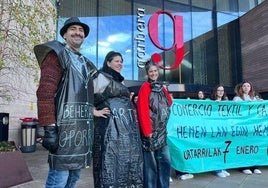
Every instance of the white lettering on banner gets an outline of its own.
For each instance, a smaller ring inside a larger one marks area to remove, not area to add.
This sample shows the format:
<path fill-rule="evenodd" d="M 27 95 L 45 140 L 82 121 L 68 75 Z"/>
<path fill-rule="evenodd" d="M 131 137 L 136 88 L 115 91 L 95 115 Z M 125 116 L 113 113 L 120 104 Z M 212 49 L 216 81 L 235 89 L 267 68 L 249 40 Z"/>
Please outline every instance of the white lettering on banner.
<path fill-rule="evenodd" d="M 131 114 L 133 113 L 134 115 L 133 109 L 118 108 L 114 108 L 112 111 L 112 115 L 114 119 L 118 119 L 119 121 L 123 123 L 124 121 L 128 123 L 131 123 L 128 121 L 136 121 L 131 117 L 135 117 Z"/>
<path fill-rule="evenodd" d="M 162 108 L 161 110 L 161 114 L 162 118 L 165 117 L 163 118 L 167 118 L 169 113 L 169 108 Z"/>
<path fill-rule="evenodd" d="M 87 119 L 93 119 L 93 107 L 90 105 L 86 103 L 66 103 L 68 104 L 64 104 L 63 121 L 66 120 L 72 119 L 73 120 L 78 119 L 76 120 Z"/>
<path fill-rule="evenodd" d="M 76 146 L 74 147 L 83 146 L 90 146 L 92 143 L 92 130 L 88 129 L 88 130 L 85 129 L 81 131 L 70 130 L 61 132 L 59 140 L 60 141 L 59 144 L 60 147 L 69 147 Z"/>

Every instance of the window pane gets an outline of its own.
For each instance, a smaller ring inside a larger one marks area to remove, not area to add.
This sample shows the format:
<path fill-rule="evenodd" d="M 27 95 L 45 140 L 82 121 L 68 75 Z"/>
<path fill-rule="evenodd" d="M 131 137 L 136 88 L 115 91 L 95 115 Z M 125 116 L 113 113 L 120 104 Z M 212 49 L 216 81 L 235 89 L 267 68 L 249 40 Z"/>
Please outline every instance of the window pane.
<path fill-rule="evenodd" d="M 60 6 L 58 10 L 59 14 L 59 17 L 63 18 L 65 17 L 69 17 L 73 16 L 78 17 L 86 17 L 93 16 L 93 17 L 97 15 L 97 1 L 99 0 L 61 0 L 60 2 Z"/>
<path fill-rule="evenodd" d="M 193 29 L 192 34 L 193 32 L 193 38 L 195 38 L 203 34 L 209 32 L 207 31 L 211 31 L 213 27 L 212 22 L 212 11 L 210 11 L 202 9 L 193 8 L 192 13 L 192 25 Z M 207 19 L 204 19 L 205 18 Z"/>
<path fill-rule="evenodd" d="M 190 46 L 190 42 L 192 38 L 192 34 L 191 27 L 192 23 L 191 20 L 191 16 L 190 7 L 180 3 L 175 3 L 167 2 L 167 0 L 164 4 L 165 10 L 170 11 L 174 17 L 175 15 L 179 16 L 183 16 L 183 29 L 184 51 L 184 57 L 182 62 L 180 66 L 170 71 L 168 69 L 165 73 L 166 79 L 167 80 L 171 83 L 177 83 L 181 84 L 190 83 L 192 82 L 192 62 L 190 58 L 191 57 Z M 173 50 L 165 51 L 164 53 L 166 66 L 172 66 L 175 62 L 176 57 L 175 50 L 176 49 L 171 49 Z M 170 31 L 170 35 L 165 37 L 172 39 L 173 41 L 173 37 L 171 32 Z M 165 27 L 165 28 L 169 27 L 167 23 L 166 22 Z"/>
<path fill-rule="evenodd" d="M 256 6 L 265 1 L 266 0 L 253 0 L 255 1 L 251 0 L 238 0 L 239 8 L 239 16 L 241 16 L 247 12 L 252 9 Z"/>
<path fill-rule="evenodd" d="M 104 59 L 106 55 L 109 51 L 116 51 L 121 53 L 124 61 L 123 64 L 124 65 L 121 73 L 126 79 L 131 80 L 133 79 L 133 74 L 132 49 L 132 32 L 133 28 L 132 27 L 132 23 L 131 4 L 123 0 L 99 0 L 99 9 L 98 26 L 97 31 L 98 29 L 98 35 L 96 35 L 98 39 L 98 68 L 102 67 Z"/>
<path fill-rule="evenodd" d="M 213 1 L 215 0 L 192 0 L 192 6 L 199 8 L 205 8 L 203 9 L 213 10 Z"/>
<path fill-rule="evenodd" d="M 194 84 L 210 84 L 214 85 L 217 81 L 217 50 L 216 46 L 215 35 L 213 31 L 212 11 L 201 9 L 194 8 L 192 14 L 193 14 L 192 18 L 193 28 L 193 59 L 194 65 L 193 63 Z M 202 18 L 206 17 L 206 19 Z"/>
<path fill-rule="evenodd" d="M 233 14 L 229 14 L 218 12 L 217 13 L 217 27 L 219 27 L 234 20 L 238 18 L 238 14 L 237 16 L 231 15 Z"/>
<path fill-rule="evenodd" d="M 162 54 L 163 50 L 156 47 L 152 42 L 149 36 L 148 29 L 148 23 L 150 18 L 156 11 L 161 10 L 162 0 L 149 0 L 147 1 L 135 1 L 133 9 L 133 36 L 134 40 L 133 47 L 134 79 L 137 80 L 145 80 L 147 79 L 144 67 L 144 61 L 150 58 L 152 54 L 157 53 Z M 158 28 L 158 32 L 157 34 L 159 42 L 163 45 L 168 44 L 168 42 L 165 43 L 163 40 L 164 37 L 163 32 L 163 24 L 166 18 L 165 16 L 161 15 L 158 19 L 158 24 L 154 26 Z M 164 79 L 162 70 L 159 79 Z"/>
<path fill-rule="evenodd" d="M 218 28 L 218 51 L 219 73 L 219 77 L 220 83 L 226 86 L 233 86 L 233 83 L 237 83 L 238 80 L 232 80 L 236 77 L 237 78 L 242 75 L 233 76 L 238 72 L 237 68 L 240 63 L 240 46 L 239 32 L 240 34 L 239 27 L 239 20 L 236 20 L 232 22 L 224 25 L 223 26 Z"/>
<path fill-rule="evenodd" d="M 238 4 L 237 0 L 216 0 L 217 9 L 215 9 L 219 12 L 224 12 L 229 14 L 233 14 L 234 16 L 238 16 Z"/>

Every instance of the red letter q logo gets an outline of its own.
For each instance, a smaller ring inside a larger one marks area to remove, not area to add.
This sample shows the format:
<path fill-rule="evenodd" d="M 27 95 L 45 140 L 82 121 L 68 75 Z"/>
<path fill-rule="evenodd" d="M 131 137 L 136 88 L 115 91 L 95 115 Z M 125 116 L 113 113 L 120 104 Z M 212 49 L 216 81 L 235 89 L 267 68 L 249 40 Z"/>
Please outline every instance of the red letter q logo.
<path fill-rule="evenodd" d="M 166 51 L 170 50 L 174 48 L 175 49 L 176 57 L 174 64 L 170 67 L 165 67 L 161 65 L 159 65 L 161 69 L 170 70 L 177 68 L 181 63 L 183 59 L 184 55 L 184 51 L 183 32 L 183 17 L 181 16 L 174 16 L 174 18 L 170 12 L 164 11 L 160 10 L 160 11 L 155 12 L 150 19 L 148 25 L 149 34 L 150 38 L 155 46 L 162 50 Z M 165 14 L 171 18 L 173 22 L 174 25 L 173 30 L 174 36 L 174 40 L 172 46 L 168 48 L 166 48 L 160 45 L 158 38 L 158 18 L 160 14 Z M 153 54 L 154 57 L 161 56 L 158 54 Z M 158 59 L 159 61 L 159 57 L 157 58 L 153 58 L 152 56 L 152 61 Z M 156 62 L 154 63 L 159 63 L 160 61 Z"/>

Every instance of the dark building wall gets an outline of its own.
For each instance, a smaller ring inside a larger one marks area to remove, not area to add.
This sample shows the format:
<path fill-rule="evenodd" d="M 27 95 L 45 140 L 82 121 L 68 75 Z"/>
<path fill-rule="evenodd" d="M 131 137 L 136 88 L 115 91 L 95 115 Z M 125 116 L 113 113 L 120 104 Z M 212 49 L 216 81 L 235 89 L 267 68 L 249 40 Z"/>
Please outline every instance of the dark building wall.
<path fill-rule="evenodd" d="M 251 81 L 257 91 L 261 93 L 266 96 L 266 93 L 268 93 L 268 1 L 265 1 L 256 7 L 240 18 L 241 45 L 242 59 L 242 71 L 243 79 Z"/>

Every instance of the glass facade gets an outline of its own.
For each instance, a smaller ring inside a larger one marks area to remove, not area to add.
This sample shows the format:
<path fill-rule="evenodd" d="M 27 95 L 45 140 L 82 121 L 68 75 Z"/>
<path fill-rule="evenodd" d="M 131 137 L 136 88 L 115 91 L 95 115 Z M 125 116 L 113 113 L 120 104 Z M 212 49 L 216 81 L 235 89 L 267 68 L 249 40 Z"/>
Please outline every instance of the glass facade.
<path fill-rule="evenodd" d="M 137 81 L 144 81 L 146 78 L 143 66 L 144 61 L 156 53 L 161 55 L 161 60 L 160 64 L 165 68 L 161 70 L 160 79 L 168 82 L 172 84 L 182 84 L 187 85 L 185 92 L 192 92 L 199 87 L 211 88 L 220 83 L 227 87 L 232 88 L 235 84 L 241 80 L 241 60 L 239 23 L 238 18 L 263 1 L 257 0 L 156 0 L 64 0 L 59 2 L 58 13 L 59 18 L 58 23 L 58 28 L 61 28 L 66 18 L 73 16 L 79 17 L 82 21 L 87 23 L 90 27 L 90 33 L 85 42 L 82 48 L 82 53 L 90 59 L 98 68 L 102 67 L 103 61 L 106 54 L 112 50 L 122 53 L 124 60 L 124 67 L 122 73 L 126 80 Z M 177 45 L 180 37 L 184 44 L 183 53 L 183 59 L 180 65 L 169 70 L 175 63 L 178 56 Z M 182 19 L 182 23 L 176 20 L 176 16 Z M 58 34 L 58 40 L 63 40 Z M 154 23 L 152 20 L 157 15 Z M 181 27 L 183 32 L 178 32 Z M 153 37 L 151 33 L 155 33 Z"/>

